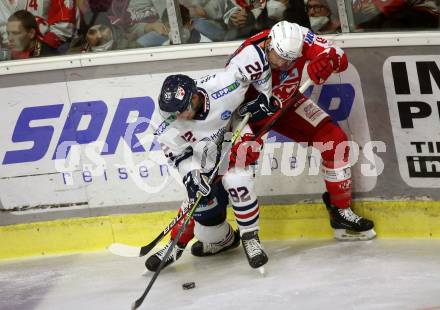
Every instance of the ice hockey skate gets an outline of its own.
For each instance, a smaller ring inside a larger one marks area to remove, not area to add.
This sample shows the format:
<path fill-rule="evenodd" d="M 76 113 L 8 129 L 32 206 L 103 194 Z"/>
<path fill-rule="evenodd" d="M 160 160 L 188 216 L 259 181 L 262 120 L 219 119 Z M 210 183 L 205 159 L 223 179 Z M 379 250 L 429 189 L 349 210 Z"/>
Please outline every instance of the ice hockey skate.
<path fill-rule="evenodd" d="M 161 263 L 161 262 L 169 248 L 170 247 L 173 240 L 170 239 L 170 240 L 167 245 L 166 245 L 154 254 L 152 255 L 146 260 L 145 265 L 148 270 L 153 272 L 157 271 L 158 268 Z M 177 243 L 174 247 L 171 253 L 168 257 L 162 269 L 173 263 L 181 257 L 186 245 L 184 245 Z"/>
<path fill-rule="evenodd" d="M 259 268 L 268 262 L 268 258 L 261 245 L 258 234 L 258 230 L 254 230 L 247 232 L 243 233 L 241 237 L 242 239 L 242 244 L 250 266 L 253 268 Z M 263 273 L 264 273 L 264 270 L 259 270 Z"/>
<path fill-rule="evenodd" d="M 204 243 L 200 241 L 197 241 L 192 245 L 191 250 L 192 255 L 199 257 L 209 256 L 217 254 L 224 251 L 238 247 L 240 240 L 239 231 L 233 231 L 233 236 L 229 240 L 216 243 Z"/>
<path fill-rule="evenodd" d="M 334 237 L 338 240 L 345 241 L 368 240 L 373 239 L 376 235 L 374 229 L 374 225 L 373 221 L 361 217 L 357 215 L 349 208 L 344 209 L 336 207 L 330 203 L 330 197 L 328 193 L 329 192 L 325 192 L 322 197 L 330 216 L 330 222 L 331 226 L 334 230 Z"/>

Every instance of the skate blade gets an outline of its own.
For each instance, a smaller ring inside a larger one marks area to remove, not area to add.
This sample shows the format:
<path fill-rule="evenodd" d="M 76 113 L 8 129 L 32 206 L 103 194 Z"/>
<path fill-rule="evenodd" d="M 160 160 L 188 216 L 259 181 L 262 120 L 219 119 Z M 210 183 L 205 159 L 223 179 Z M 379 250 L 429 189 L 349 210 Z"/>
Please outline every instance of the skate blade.
<path fill-rule="evenodd" d="M 370 240 L 376 237 L 376 233 L 373 228 L 367 231 L 360 232 L 344 229 L 335 229 L 334 232 L 334 238 L 340 241 L 363 241 Z"/>
<path fill-rule="evenodd" d="M 264 277 L 266 274 L 265 268 L 262 266 L 258 268 L 259 273 Z"/>

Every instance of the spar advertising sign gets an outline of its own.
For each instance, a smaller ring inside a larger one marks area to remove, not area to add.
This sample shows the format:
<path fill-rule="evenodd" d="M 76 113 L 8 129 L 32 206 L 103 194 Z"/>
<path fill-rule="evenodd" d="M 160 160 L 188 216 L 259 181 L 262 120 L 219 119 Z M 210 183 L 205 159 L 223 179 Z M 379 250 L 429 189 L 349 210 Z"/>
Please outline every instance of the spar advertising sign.
<path fill-rule="evenodd" d="M 163 79 L 169 74 L 154 74 L 105 78 L 2 88 L 0 94 L 4 105 L 0 116 L 0 193 L 1 205 L 6 209 L 22 210 L 52 206 L 75 208 L 143 204 L 151 204 L 161 202 L 180 201 L 184 198 L 185 190 L 176 171 L 169 166 L 152 133 L 158 127 L 157 100 Z M 314 100 L 342 126 L 353 143 L 353 173 L 356 191 L 369 191 L 375 186 L 381 163 L 372 148 L 359 74 L 351 64 L 346 72 L 333 75 L 325 85 L 311 87 L 307 93 Z M 257 170 L 257 194 L 266 196 L 320 193 L 325 189 L 320 170 L 320 154 L 281 138 L 280 142 L 266 143 Z M 184 72 L 193 77 L 200 77 L 214 71 Z M 304 111 L 304 113 L 313 115 L 313 111 Z"/>
<path fill-rule="evenodd" d="M 424 55 L 422 56 L 394 56 L 387 59 L 384 64 L 383 71 L 389 109 L 399 167 L 401 177 L 410 187 L 433 188 L 440 187 L 440 55 Z"/>
<path fill-rule="evenodd" d="M 106 78 L 14 87 L 0 89 L 3 106 L 0 122 L 1 133 L 0 140 L 1 147 L 0 158 L 0 196 L 3 207 L 7 208 L 55 205 L 72 205 L 92 207 L 160 202 L 181 199 L 183 192 L 179 184 L 173 181 L 173 174 L 152 135 L 156 114 L 156 101 L 163 81 L 168 74 L 157 74 Z M 167 195 L 154 195 L 163 190 L 165 186 L 167 190 Z"/>

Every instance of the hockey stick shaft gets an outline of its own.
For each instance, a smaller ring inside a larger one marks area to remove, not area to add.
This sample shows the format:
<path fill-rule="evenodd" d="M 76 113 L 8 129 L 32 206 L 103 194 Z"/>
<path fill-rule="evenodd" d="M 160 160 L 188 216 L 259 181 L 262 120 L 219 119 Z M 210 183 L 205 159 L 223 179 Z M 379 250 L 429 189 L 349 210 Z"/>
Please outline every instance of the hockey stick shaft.
<path fill-rule="evenodd" d="M 198 192 L 197 198 L 193 205 L 190 207 L 186 217 L 175 238 L 173 239 L 171 244 L 161 261 L 161 262 L 140 298 L 136 300 L 132 306 L 132 309 L 137 309 L 143 302 L 153 285 L 160 273 L 164 265 L 177 243 L 180 238 L 198 206 L 203 196 Z M 210 176 L 208 180 L 208 184 L 211 184 L 215 177 L 222 163 L 229 154 L 232 147 L 238 139 L 242 130 L 249 120 L 250 114 L 248 113 L 238 125 L 233 134 L 231 140 L 226 149 L 227 150 L 222 150 L 222 155 Z"/>
<path fill-rule="evenodd" d="M 151 242 L 145 245 L 140 247 L 136 246 L 131 246 L 126 244 L 120 243 L 114 243 L 109 246 L 108 250 L 112 253 L 119 256 L 130 257 L 140 257 L 144 256 L 150 252 L 168 233 L 184 216 L 188 213 L 190 205 L 188 202 L 184 202 L 178 215 L 174 217 L 170 223 L 166 226 L 164 230 L 160 232 L 158 236 Z"/>

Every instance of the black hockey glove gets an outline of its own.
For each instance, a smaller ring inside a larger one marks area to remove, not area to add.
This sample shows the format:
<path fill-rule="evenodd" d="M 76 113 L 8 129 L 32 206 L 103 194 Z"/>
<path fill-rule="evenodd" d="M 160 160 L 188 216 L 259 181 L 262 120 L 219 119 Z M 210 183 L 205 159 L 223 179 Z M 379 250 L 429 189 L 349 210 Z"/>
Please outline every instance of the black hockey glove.
<path fill-rule="evenodd" d="M 211 189 L 211 188 L 205 175 L 202 175 L 199 170 L 192 170 L 183 177 L 183 182 L 186 187 L 188 195 L 188 197 L 190 201 L 194 201 L 197 197 L 196 196 L 198 191 L 202 196 L 206 196 L 210 193 Z"/>
<path fill-rule="evenodd" d="M 268 116 L 272 115 L 281 108 L 281 102 L 276 98 L 272 96 L 268 102 L 267 98 L 264 94 L 260 93 L 255 100 L 245 103 L 239 108 L 239 115 L 243 117 L 248 113 L 251 113 L 251 119 L 254 121 L 258 121 Z"/>

